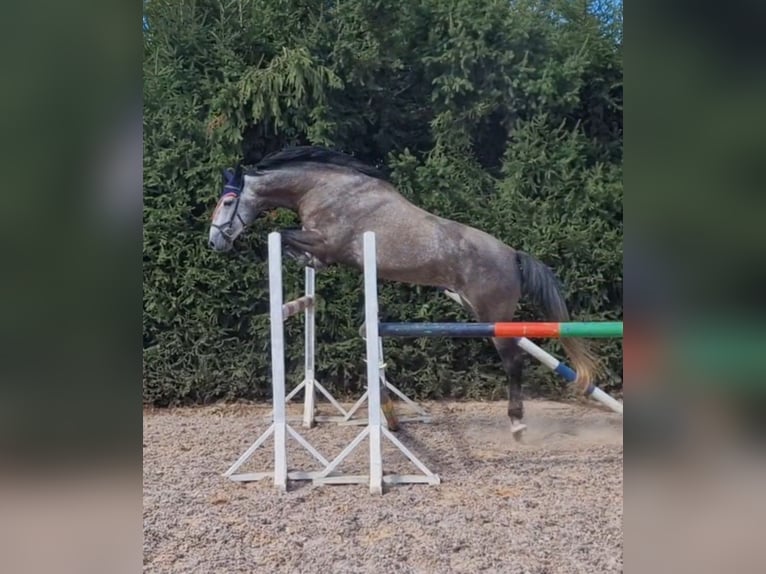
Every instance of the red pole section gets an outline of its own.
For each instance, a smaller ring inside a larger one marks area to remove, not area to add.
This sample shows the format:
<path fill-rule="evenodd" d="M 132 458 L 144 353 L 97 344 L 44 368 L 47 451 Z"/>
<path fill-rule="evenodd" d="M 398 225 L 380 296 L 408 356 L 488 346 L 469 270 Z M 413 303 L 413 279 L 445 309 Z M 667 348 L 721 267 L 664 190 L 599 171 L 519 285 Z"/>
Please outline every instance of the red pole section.
<path fill-rule="evenodd" d="M 502 322 L 494 324 L 494 336 L 507 338 L 512 337 L 545 338 L 559 338 L 561 323 L 553 322 L 523 323 Z"/>

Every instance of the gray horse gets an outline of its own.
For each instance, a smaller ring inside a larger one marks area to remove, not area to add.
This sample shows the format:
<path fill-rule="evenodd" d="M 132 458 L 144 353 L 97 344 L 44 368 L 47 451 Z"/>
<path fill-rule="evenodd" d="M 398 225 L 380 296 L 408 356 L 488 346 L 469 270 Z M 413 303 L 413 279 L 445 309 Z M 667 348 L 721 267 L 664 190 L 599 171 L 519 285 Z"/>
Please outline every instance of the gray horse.
<path fill-rule="evenodd" d="M 512 321 L 520 296 L 526 295 L 543 308 L 549 321 L 569 321 L 569 314 L 557 281 L 551 270 L 529 254 L 513 249 L 485 232 L 429 213 L 409 202 L 376 170 L 345 154 L 317 147 L 296 147 L 268 155 L 252 169 L 225 170 L 223 191 L 213 215 L 209 235 L 209 244 L 212 249 L 223 252 L 231 249 L 237 236 L 263 212 L 277 208 L 286 208 L 298 213 L 303 229 L 281 230 L 286 252 L 297 259 L 318 269 L 337 264 L 363 270 L 363 232 L 372 230 L 376 235 L 378 274 L 381 279 L 446 289 L 479 322 Z M 515 339 L 494 338 L 493 343 L 498 352 L 509 383 L 508 414 L 516 438 L 525 427 L 522 423 L 524 411 L 521 389 L 522 359 Z M 577 373 L 576 383 L 583 393 L 598 374 L 599 364 L 582 339 L 562 339 L 562 344 Z"/>

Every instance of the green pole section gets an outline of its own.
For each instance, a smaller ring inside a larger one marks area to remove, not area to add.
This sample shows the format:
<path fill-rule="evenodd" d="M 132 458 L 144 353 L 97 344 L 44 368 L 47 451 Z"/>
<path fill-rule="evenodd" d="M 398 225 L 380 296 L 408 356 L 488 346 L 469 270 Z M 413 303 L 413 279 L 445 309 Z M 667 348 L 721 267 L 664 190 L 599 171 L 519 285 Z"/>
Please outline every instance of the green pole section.
<path fill-rule="evenodd" d="M 623 338 L 623 322 L 569 322 L 560 324 L 560 337 L 598 338 Z"/>

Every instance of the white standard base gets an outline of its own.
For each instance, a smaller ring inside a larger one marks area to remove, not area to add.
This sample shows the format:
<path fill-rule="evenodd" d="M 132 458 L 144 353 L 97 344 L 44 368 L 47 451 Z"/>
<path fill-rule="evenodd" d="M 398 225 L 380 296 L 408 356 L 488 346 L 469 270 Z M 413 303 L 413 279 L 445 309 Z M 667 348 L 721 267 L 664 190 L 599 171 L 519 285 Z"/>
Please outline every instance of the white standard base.
<path fill-rule="evenodd" d="M 290 401 L 301 391 L 304 390 L 304 407 L 303 414 L 287 417 L 290 422 L 301 422 L 305 428 L 309 428 L 313 426 L 315 422 L 340 422 L 348 420 L 349 414 L 323 385 L 314 379 L 310 381 L 305 378 L 301 383 L 294 388 L 285 398 L 286 403 Z M 318 390 L 339 414 L 337 415 L 320 415 L 316 413 L 316 402 L 314 396 L 316 390 Z"/>
<path fill-rule="evenodd" d="M 440 478 L 436 475 L 429 476 L 419 475 L 410 475 L 404 474 L 400 475 L 392 474 L 390 475 L 383 475 L 382 480 L 383 484 L 389 485 L 412 484 L 419 484 L 440 485 Z M 340 476 L 331 476 L 314 478 L 313 483 L 317 485 L 336 485 L 359 484 L 368 484 L 370 481 L 370 475 L 344 475 Z"/>
<path fill-rule="evenodd" d="M 430 416 L 415 415 L 411 416 L 401 416 L 397 415 L 397 421 L 400 423 L 419 422 L 428 423 L 433 422 Z M 359 419 L 344 420 L 336 421 L 339 426 L 359 426 L 366 425 L 370 422 L 368 418 L 357 418 Z M 387 425 L 384 419 L 381 424 Z"/>
<path fill-rule="evenodd" d="M 276 442 L 279 424 L 273 423 L 240 457 L 223 475 L 237 482 L 246 482 L 257 481 L 267 478 L 273 478 L 276 486 L 284 491 L 287 487 L 287 480 L 311 480 L 322 474 L 323 470 L 307 471 L 299 470 L 287 471 L 287 462 L 286 449 L 284 445 L 280 446 L 275 443 L 275 462 L 273 471 L 256 472 L 235 474 L 237 470 L 249 460 L 257 450 L 273 435 Z M 292 437 L 324 467 L 329 464 L 326 458 L 313 447 L 310 443 L 288 424 L 282 423 L 284 427 L 284 434 Z"/>
<path fill-rule="evenodd" d="M 335 472 L 335 470 L 371 432 L 371 427 L 367 425 L 357 436 L 325 469 L 313 478 L 313 485 L 370 484 L 372 475 L 342 475 Z M 398 474 L 382 475 L 382 484 L 403 484 L 414 483 L 434 485 L 439 485 L 441 481 L 439 476 L 431 471 L 404 445 L 386 428 L 380 427 L 381 436 L 386 438 L 416 466 L 424 474 Z"/>
<path fill-rule="evenodd" d="M 255 472 L 251 473 L 242 473 L 229 476 L 232 481 L 245 483 L 258 481 L 269 478 L 269 479 L 274 477 L 274 472 Z M 311 480 L 316 476 L 318 476 L 321 471 L 312 472 L 298 471 L 290 471 L 286 474 L 289 480 Z"/>

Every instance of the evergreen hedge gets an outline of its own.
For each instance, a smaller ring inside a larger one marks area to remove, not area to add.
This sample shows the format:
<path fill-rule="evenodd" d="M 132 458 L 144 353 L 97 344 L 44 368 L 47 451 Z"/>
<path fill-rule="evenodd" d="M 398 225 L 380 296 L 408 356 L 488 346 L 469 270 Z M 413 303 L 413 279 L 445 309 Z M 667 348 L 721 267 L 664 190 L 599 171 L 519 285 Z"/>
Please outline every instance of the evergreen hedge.
<path fill-rule="evenodd" d="M 215 254 L 207 246 L 207 226 L 220 189 L 220 169 L 243 159 L 248 164 L 288 144 L 318 144 L 342 150 L 385 169 L 404 195 L 428 211 L 483 229 L 512 246 L 530 252 L 554 268 L 565 287 L 574 320 L 620 320 L 622 316 L 622 100 L 621 11 L 614 3 L 581 1 L 349 0 L 342 2 L 311 0 L 152 0 L 145 5 L 144 64 L 144 401 L 157 405 L 270 396 L 266 233 L 296 223 L 295 215 L 281 211 L 256 223 L 230 255 Z M 488 340 L 392 340 L 385 345 L 391 379 L 416 397 L 504 398 L 505 381 L 497 355 Z M 364 382 L 363 344 L 357 333 L 363 317 L 362 277 L 349 269 L 335 269 L 318 275 L 318 378 L 339 396 L 359 394 Z M 383 282 L 380 289 L 381 314 L 385 320 L 467 321 L 468 317 L 436 290 Z M 621 389 L 621 341 L 593 342 L 612 374 L 600 384 L 611 390 Z M 296 383 L 302 366 L 301 320 L 286 323 L 288 371 Z M 525 379 L 527 391 L 558 393 L 561 383 L 531 360 Z M 300 295 L 303 270 L 287 261 L 284 279 L 288 298 Z M 541 319 L 536 310 L 522 305 L 520 318 Z M 544 346 L 563 357 L 559 344 L 553 340 Z"/>

